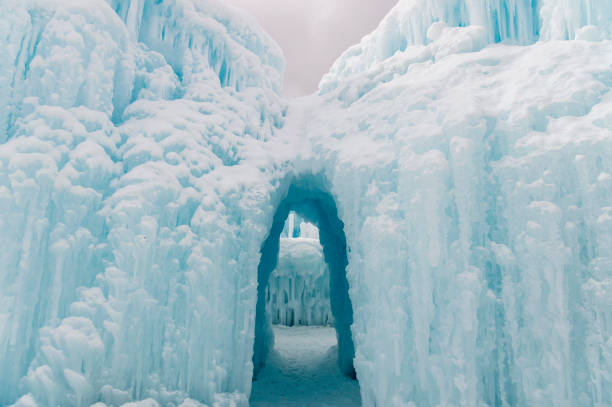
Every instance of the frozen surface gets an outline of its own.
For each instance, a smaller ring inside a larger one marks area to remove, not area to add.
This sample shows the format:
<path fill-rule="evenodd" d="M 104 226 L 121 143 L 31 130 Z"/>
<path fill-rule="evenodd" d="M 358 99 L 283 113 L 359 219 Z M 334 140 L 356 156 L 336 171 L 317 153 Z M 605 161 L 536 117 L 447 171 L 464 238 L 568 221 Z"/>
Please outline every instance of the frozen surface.
<path fill-rule="evenodd" d="M 274 328 L 275 347 L 268 359 L 266 367 L 262 370 L 254 384 L 250 402 L 251 407 L 274 407 L 278 406 L 295 407 L 359 407 L 361 403 L 358 382 L 343 375 L 339 370 L 336 363 L 337 343 L 334 329 L 329 327 L 287 327 L 279 326 Z"/>
<path fill-rule="evenodd" d="M 246 406 L 251 392 L 255 335 L 258 300 L 258 268 L 275 264 L 275 247 L 263 250 L 272 230 L 280 237 L 283 203 L 315 196 L 308 210 L 318 212 L 324 256 L 339 271 L 336 309 L 345 322 L 336 325 L 342 366 L 354 366 L 365 406 L 447 405 L 612 406 L 612 54 L 610 2 L 606 0 L 401 1 L 376 31 L 342 55 L 321 83 L 321 94 L 286 102 L 279 97 L 283 65 L 280 49 L 248 16 L 217 1 L 166 0 L 118 1 L 2 0 L 0 10 L 0 405 L 36 406 L 172 405 Z"/>
<path fill-rule="evenodd" d="M 248 18 L 219 2 L 143 1 L 107 3 L 103 1 L 0 1 L 0 230 L 0 405 L 9 405 L 24 395 L 21 404 L 33 399 L 39 406 L 104 404 L 115 405 L 152 398 L 161 405 L 181 403 L 188 396 L 211 405 L 233 399 L 245 405 L 253 374 L 246 368 L 252 355 L 256 276 L 259 247 L 267 231 L 266 196 L 273 188 L 263 144 L 282 123 L 283 105 L 278 96 L 283 61 L 277 45 Z M 146 8 L 146 22 L 133 17 Z M 173 47 L 174 41 L 192 48 Z M 235 167 L 245 159 L 251 164 Z"/>
<path fill-rule="evenodd" d="M 514 44 L 529 44 L 539 40 L 571 40 L 576 38 L 598 40 L 612 37 L 612 6 L 609 0 L 412 0 L 400 0 L 382 21 L 376 30 L 362 39 L 361 43 L 350 48 L 335 62 L 330 71 L 321 81 L 320 90 L 326 92 L 337 87 L 337 81 L 368 70 L 378 63 L 386 60 L 398 52 L 407 52 L 422 60 L 444 56 L 449 53 L 476 51 L 487 44 L 500 42 Z"/>
<path fill-rule="evenodd" d="M 610 117 L 612 112 L 610 42 L 570 42 L 538 42 L 529 46 L 494 45 L 480 50 L 416 62 L 411 51 L 397 54 L 386 63 L 342 82 L 339 88 L 326 96 L 323 109 L 314 98 L 295 105 L 285 128 L 305 126 L 304 133 L 312 135 L 312 155 L 334 159 L 331 179 L 350 246 L 348 275 L 354 309 L 355 364 L 365 405 L 401 405 L 401 401 L 413 401 L 417 405 L 594 405 L 610 403 L 610 304 L 611 272 L 609 214 L 612 135 Z"/>
<path fill-rule="evenodd" d="M 324 258 L 323 249 L 319 241 L 319 230 L 314 224 L 306 222 L 304 218 L 295 212 L 290 212 L 281 233 L 277 265 L 271 275 L 266 292 L 266 311 L 270 317 L 270 322 L 274 324 L 293 325 L 328 325 L 333 323 L 333 317 L 330 306 L 330 279 L 329 268 Z"/>
<path fill-rule="evenodd" d="M 330 306 L 330 283 L 329 269 L 324 260 L 322 248 L 318 239 L 302 237 L 295 238 L 281 238 L 280 243 L 278 265 L 271 275 L 266 295 L 267 301 L 266 307 L 273 324 L 280 324 L 289 326 L 298 325 L 329 325 L 333 323 L 333 318 Z"/>

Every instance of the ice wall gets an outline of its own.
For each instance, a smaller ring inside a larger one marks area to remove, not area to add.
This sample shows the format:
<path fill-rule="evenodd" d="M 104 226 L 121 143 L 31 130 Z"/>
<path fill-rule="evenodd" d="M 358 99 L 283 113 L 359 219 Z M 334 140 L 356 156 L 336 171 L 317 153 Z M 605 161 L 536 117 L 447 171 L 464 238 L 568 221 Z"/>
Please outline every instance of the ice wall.
<path fill-rule="evenodd" d="M 326 325 L 334 323 L 330 305 L 330 282 L 329 269 L 324 260 L 322 247 L 319 242 L 319 230 L 314 224 L 306 222 L 304 218 L 295 212 L 290 212 L 281 233 L 277 266 L 270 276 L 270 280 L 266 293 L 266 310 L 273 324 L 294 325 Z"/>
<path fill-rule="evenodd" d="M 603 406 L 612 404 L 612 259 L 609 248 L 612 244 L 612 47 L 608 1 L 400 2 L 378 30 L 342 57 L 321 84 L 322 94 L 285 104 L 278 95 L 282 65 L 278 48 L 241 13 L 213 1 L 107 1 L 7 0 L 0 2 L 0 345 L 0 405 L 114 406 L 144 400 L 144 405 L 246 405 L 251 384 L 256 326 L 257 270 L 275 250 L 261 251 L 267 237 L 282 230 L 274 218 L 287 199 L 322 197 L 333 222 L 320 237 L 329 264 L 336 262 L 340 280 L 339 314 L 355 320 L 340 326 L 342 367 L 355 365 L 365 405 L 482 405 Z M 307 179 L 300 196 L 291 195 L 291 184 Z"/>
<path fill-rule="evenodd" d="M 529 44 L 539 40 L 569 40 L 578 37 L 589 37 L 597 40 L 610 37 L 612 33 L 612 7 L 608 0 L 435 0 L 400 0 L 384 19 L 376 30 L 362 39 L 360 43 L 348 49 L 335 63 L 320 83 L 320 91 L 324 93 L 337 87 L 337 82 L 368 70 L 380 62 L 408 49 L 413 53 L 418 49 L 422 55 L 429 52 L 422 47 L 436 40 L 442 23 L 451 27 L 464 27 L 471 26 L 479 31 L 466 38 L 461 32 L 453 32 L 450 46 L 462 52 L 476 51 L 485 44 L 501 42 L 515 44 Z"/>
<path fill-rule="evenodd" d="M 301 216 L 295 212 L 291 212 L 287 218 L 286 222 L 283 229 L 281 233 L 281 237 L 284 238 L 303 237 L 304 238 L 319 239 L 319 232 L 317 227 L 313 224 L 308 222 Z"/>
<path fill-rule="evenodd" d="M 253 86 L 270 88 L 280 91 L 284 62 L 281 50 L 255 22 L 253 18 L 239 10 L 215 0 L 167 0 L 163 1 L 145 0 L 106 0 L 124 22 L 130 39 L 144 44 L 150 49 L 163 55 L 167 62 L 184 82 L 196 81 L 212 72 L 217 76 L 222 86 L 229 86 L 238 90 Z"/>
<path fill-rule="evenodd" d="M 300 237 L 292 238 L 280 238 L 279 259 L 276 269 L 272 272 L 266 294 L 267 302 L 266 307 L 273 324 L 292 325 L 329 325 L 333 323 L 333 318 L 330 307 L 330 283 L 329 269 L 324 260 L 322 248 L 317 238 Z"/>
<path fill-rule="evenodd" d="M 1 1 L 0 7 L 0 260 L 0 405 L 46 405 L 82 406 L 98 402 L 114 405 L 151 398 L 157 403 L 179 405 L 188 397 L 211 404 L 246 403 L 252 373 L 246 368 L 252 355 L 256 281 L 257 258 L 272 208 L 273 172 L 262 143 L 282 124 L 284 108 L 277 93 L 281 86 L 282 58 L 277 46 L 258 28 L 247 29 L 249 19 L 217 2 L 145 2 L 63 1 Z M 138 35 L 120 10 L 140 10 L 146 10 Z"/>
<path fill-rule="evenodd" d="M 368 69 L 345 77 L 332 70 L 337 85 L 319 98 L 298 102 L 288 116 L 286 131 L 311 136 L 310 155 L 302 154 L 306 166 L 321 167 L 329 179 L 346 232 L 349 255 L 348 277 L 355 319 L 352 329 L 356 352 L 355 366 L 364 405 L 541 406 L 606 405 L 612 403 L 610 305 L 612 281 L 610 210 L 612 161 L 612 41 L 587 36 L 571 41 L 540 41 L 530 45 L 473 46 L 473 35 L 484 32 L 476 27 L 451 27 L 438 23 L 429 29 L 430 43 L 395 54 L 381 63 L 363 57 Z"/>

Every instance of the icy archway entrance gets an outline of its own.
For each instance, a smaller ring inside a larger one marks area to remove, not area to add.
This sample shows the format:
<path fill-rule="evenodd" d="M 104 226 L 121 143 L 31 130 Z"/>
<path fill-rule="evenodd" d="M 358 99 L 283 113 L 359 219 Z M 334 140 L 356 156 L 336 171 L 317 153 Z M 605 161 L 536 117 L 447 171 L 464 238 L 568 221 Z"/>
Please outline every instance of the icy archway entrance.
<path fill-rule="evenodd" d="M 254 375 L 262 368 L 273 343 L 273 335 L 266 311 L 266 290 L 270 275 L 277 266 L 280 236 L 289 213 L 294 211 L 319 228 L 319 237 L 323 250 L 324 258 L 329 267 L 330 277 L 330 301 L 338 343 L 338 363 L 342 372 L 352 378 L 356 377 L 353 364 L 354 348 L 350 327 L 353 321 L 353 310 L 348 291 L 348 282 L 346 276 L 346 267 L 348 263 L 346 238 L 344 232 L 344 225 L 338 216 L 335 201 L 325 188 L 321 177 L 307 176 L 294 181 L 290 187 L 286 196 L 277 209 L 270 232 L 261 249 L 261 257 L 258 269 L 258 294 L 256 314 L 254 353 L 253 357 Z"/>

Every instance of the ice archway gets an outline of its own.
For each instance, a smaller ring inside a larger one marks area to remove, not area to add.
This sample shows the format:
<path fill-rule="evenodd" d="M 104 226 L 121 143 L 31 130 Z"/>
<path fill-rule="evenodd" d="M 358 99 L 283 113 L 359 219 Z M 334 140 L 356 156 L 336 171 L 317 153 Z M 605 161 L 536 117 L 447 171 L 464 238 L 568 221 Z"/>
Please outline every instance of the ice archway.
<path fill-rule="evenodd" d="M 334 317 L 338 343 L 338 362 L 342 373 L 356 378 L 353 362 L 355 352 L 351 332 L 351 325 L 353 321 L 353 309 L 348 290 L 348 282 L 346 276 L 346 268 L 348 264 L 347 247 L 343 221 L 339 219 L 335 201 L 325 186 L 325 182 L 322 176 L 307 175 L 295 179 L 291 184 L 285 197 L 277 208 L 270 231 L 261 248 L 261 257 L 258 269 L 258 293 L 256 313 L 254 353 L 253 357 L 254 375 L 263 367 L 267 355 L 273 343 L 273 338 L 265 308 L 265 293 L 270 275 L 277 265 L 279 248 L 279 238 L 290 211 L 294 211 L 318 226 L 320 241 L 323 247 L 323 253 L 330 270 L 330 299 L 332 313 Z"/>

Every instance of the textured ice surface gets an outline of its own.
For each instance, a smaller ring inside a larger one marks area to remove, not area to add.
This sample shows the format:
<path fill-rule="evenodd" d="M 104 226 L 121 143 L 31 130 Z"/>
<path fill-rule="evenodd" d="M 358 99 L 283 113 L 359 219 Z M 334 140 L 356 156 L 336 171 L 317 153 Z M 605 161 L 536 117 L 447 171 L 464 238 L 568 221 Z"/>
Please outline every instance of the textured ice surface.
<path fill-rule="evenodd" d="M 374 33 L 342 56 L 321 83 L 322 94 L 289 102 L 279 99 L 283 61 L 278 47 L 245 15 L 216 1 L 2 0 L 0 10 L 0 405 L 41 406 L 119 405 L 136 401 L 143 405 L 246 405 L 251 390 L 259 260 L 279 207 L 295 184 L 328 197 L 339 219 L 334 230 L 346 238 L 355 365 L 364 405 L 473 405 L 604 406 L 612 404 L 612 70 L 611 12 L 608 0 L 520 1 L 401 1 Z M 341 248 L 322 237 L 323 251 Z M 336 332 L 346 340 L 348 327 Z"/>
<path fill-rule="evenodd" d="M 273 190 L 263 143 L 283 121 L 279 96 L 282 61 L 278 48 L 261 30 L 218 2 L 123 2 L 112 6 L 136 11 L 139 5 L 155 15 L 147 32 L 161 40 L 150 45 L 129 39 L 135 34 L 105 1 L 6 1 L 0 2 L 0 82 L 1 86 L 0 173 L 0 357 L 0 405 L 9 405 L 23 394 L 40 405 L 88 405 L 97 401 L 112 405 L 151 398 L 163 405 L 190 397 L 211 404 L 237 398 L 246 402 L 252 375 L 247 367 L 252 354 L 256 276 L 249 273 L 257 267 L 259 247 L 267 231 L 266 192 Z M 182 34 L 207 51 L 180 50 L 170 45 Z M 235 167 L 251 154 L 262 159 Z"/>
<path fill-rule="evenodd" d="M 529 44 L 539 40 L 570 40 L 576 38 L 599 40 L 606 38 L 610 39 L 612 34 L 612 4 L 607 0 L 400 0 L 383 20 L 374 32 L 364 37 L 360 43 L 348 49 L 335 63 L 320 85 L 321 92 L 325 92 L 336 87 L 336 81 L 366 71 L 378 62 L 386 60 L 397 52 L 407 52 L 421 61 L 446 55 L 450 53 L 476 51 L 487 44 L 500 42 L 514 44 Z"/>
<path fill-rule="evenodd" d="M 326 164 L 350 246 L 348 275 L 354 307 L 355 364 L 365 405 L 399 405 L 410 400 L 417 405 L 609 405 L 612 399 L 610 376 L 612 259 L 609 251 L 612 154 L 612 77 L 611 42 L 568 41 L 564 42 L 538 42 L 529 46 L 494 45 L 472 53 L 452 54 L 439 59 L 415 62 L 413 52 L 399 53 L 386 63 L 340 83 L 338 89 L 325 96 L 326 103 L 307 101 L 294 111 L 309 125 L 302 131 L 312 136 L 312 155 L 334 160 Z M 291 112 L 286 126 L 293 126 Z"/>
<path fill-rule="evenodd" d="M 313 224 L 308 222 L 301 216 L 295 212 L 290 212 L 284 225 L 283 229 L 281 233 L 281 238 L 295 238 L 299 237 L 319 240 L 319 232 L 317 226 Z"/>
<path fill-rule="evenodd" d="M 328 325 L 333 323 L 333 317 L 330 306 L 330 283 L 329 269 L 323 255 L 322 247 L 318 238 L 298 237 L 280 239 L 279 258 L 276 269 L 272 272 L 266 294 L 266 308 L 271 318 L 271 323 L 291 326 L 296 325 Z M 300 228 L 304 235 L 312 231 L 307 223 L 302 223 Z"/>

